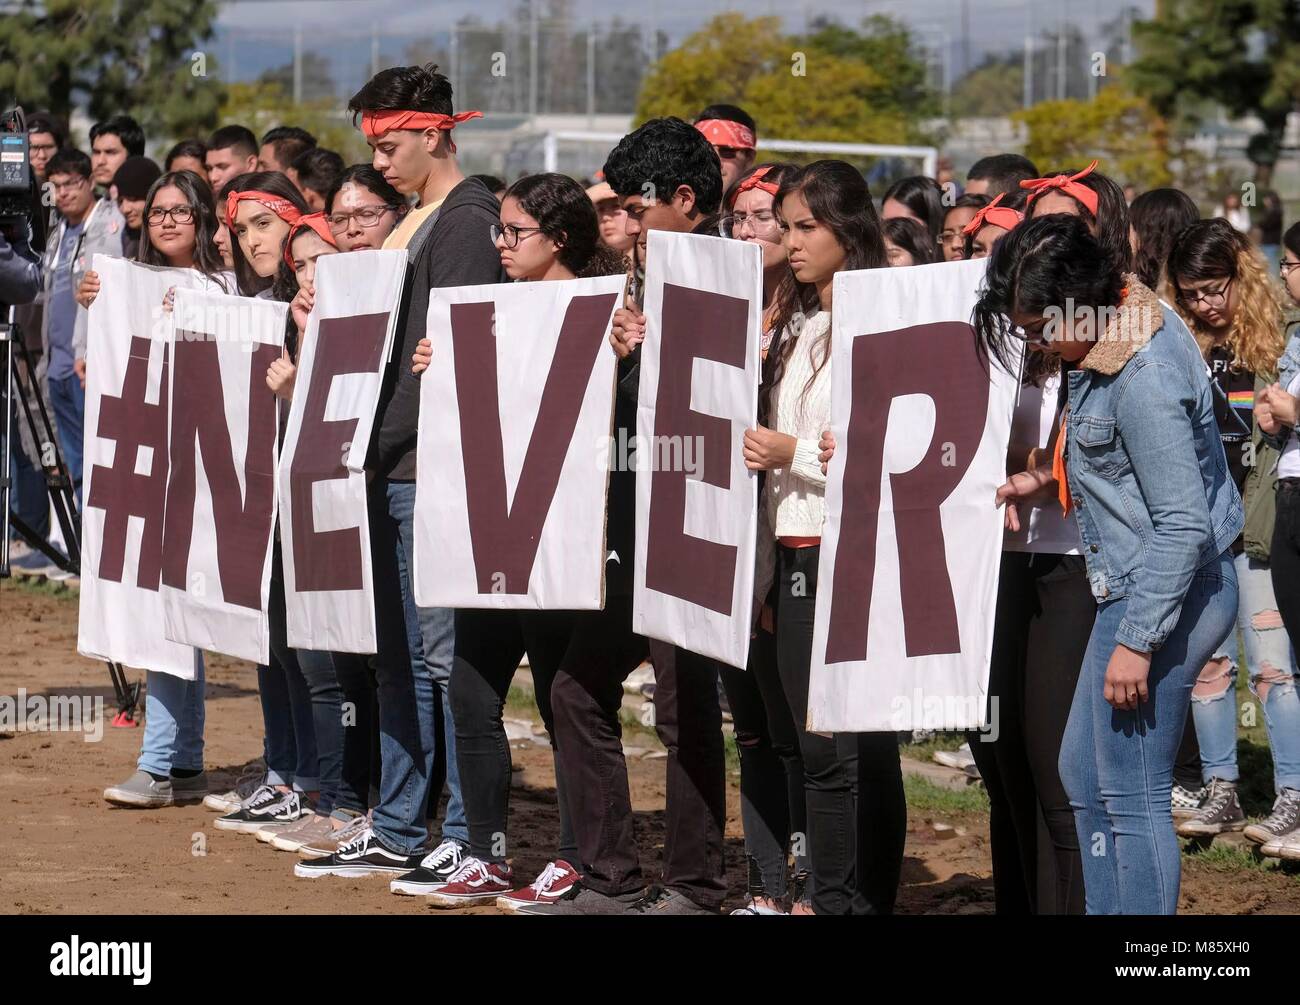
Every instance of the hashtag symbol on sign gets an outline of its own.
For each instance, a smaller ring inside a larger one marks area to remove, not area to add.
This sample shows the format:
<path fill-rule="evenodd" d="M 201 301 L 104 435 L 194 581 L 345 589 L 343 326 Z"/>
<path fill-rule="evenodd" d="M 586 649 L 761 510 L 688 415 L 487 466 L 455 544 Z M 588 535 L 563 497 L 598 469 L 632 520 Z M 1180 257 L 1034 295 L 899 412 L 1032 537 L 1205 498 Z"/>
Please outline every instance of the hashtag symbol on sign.
<path fill-rule="evenodd" d="M 115 441 L 112 467 L 94 464 L 87 506 L 104 510 L 103 534 L 98 575 L 101 579 L 122 583 L 129 517 L 141 518 L 143 525 L 135 583 L 140 588 L 157 591 L 161 573 L 162 533 L 168 471 L 168 351 L 164 345 L 159 400 L 155 405 L 146 400 L 151 339 L 135 336 L 132 340 L 121 397 L 101 396 L 97 436 Z M 146 473 L 137 473 L 142 448 L 148 448 L 152 453 Z"/>

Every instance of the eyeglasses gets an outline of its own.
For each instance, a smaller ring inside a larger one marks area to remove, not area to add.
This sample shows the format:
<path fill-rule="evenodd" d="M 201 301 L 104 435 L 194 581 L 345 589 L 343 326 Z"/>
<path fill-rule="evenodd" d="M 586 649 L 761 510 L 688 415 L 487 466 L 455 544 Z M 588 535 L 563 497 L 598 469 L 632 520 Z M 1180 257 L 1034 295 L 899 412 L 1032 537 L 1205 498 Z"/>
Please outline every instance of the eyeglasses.
<path fill-rule="evenodd" d="M 742 232 L 747 226 L 752 234 L 758 237 L 773 236 L 780 233 L 780 225 L 772 210 L 761 210 L 754 213 L 736 213 L 723 217 L 719 222 L 719 234 L 726 238 L 740 237 Z"/>
<path fill-rule="evenodd" d="M 1233 280 L 1230 277 L 1218 291 L 1208 291 L 1190 292 L 1179 289 L 1180 295 L 1190 308 L 1202 304 L 1210 308 L 1223 306 L 1226 302 L 1227 294 Z"/>
<path fill-rule="evenodd" d="M 1300 265 L 1300 262 L 1282 260 L 1279 264 L 1279 272 L 1284 277 L 1288 275 L 1290 271 Z"/>
<path fill-rule="evenodd" d="M 194 207 L 187 205 L 166 208 L 162 207 L 153 207 L 147 215 L 148 222 L 152 225 L 161 225 L 165 218 L 169 217 L 177 224 L 183 225 L 192 223 L 195 215 Z"/>
<path fill-rule="evenodd" d="M 939 233 L 937 237 L 937 244 L 941 245 L 945 245 L 957 243 L 964 243 L 965 235 L 963 230 L 944 230 Z"/>
<path fill-rule="evenodd" d="M 76 176 L 64 181 L 58 182 L 49 182 L 55 192 L 72 191 L 77 189 L 85 184 L 89 184 L 89 180 L 80 176 Z"/>
<path fill-rule="evenodd" d="M 372 228 L 378 224 L 386 213 L 396 211 L 398 207 L 386 204 L 379 206 L 364 207 L 351 213 L 340 213 L 332 214 L 327 218 L 328 224 L 332 232 L 339 233 L 347 230 L 354 219 L 360 228 L 367 229 Z"/>
<path fill-rule="evenodd" d="M 499 239 L 507 249 L 515 249 L 520 241 L 520 234 L 543 232 L 541 227 L 520 227 L 510 224 L 504 225 L 492 225 L 490 229 L 491 237 L 494 245 Z"/>
<path fill-rule="evenodd" d="M 29 144 L 29 151 L 32 153 L 52 153 L 58 149 L 57 145 L 52 142 L 47 144 Z"/>

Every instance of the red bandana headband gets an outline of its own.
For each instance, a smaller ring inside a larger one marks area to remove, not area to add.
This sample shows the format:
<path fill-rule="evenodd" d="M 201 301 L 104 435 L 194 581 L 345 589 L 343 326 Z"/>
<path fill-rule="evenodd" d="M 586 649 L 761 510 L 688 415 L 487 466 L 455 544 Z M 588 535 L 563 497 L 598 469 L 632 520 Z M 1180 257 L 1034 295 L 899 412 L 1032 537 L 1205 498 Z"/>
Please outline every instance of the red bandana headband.
<path fill-rule="evenodd" d="M 1006 193 L 1000 193 L 992 202 L 980 209 L 972 220 L 963 229 L 962 234 L 974 235 L 984 226 L 996 226 L 1008 231 L 1015 229 L 1024 220 L 1024 215 L 1016 210 L 999 205 Z"/>
<path fill-rule="evenodd" d="M 331 246 L 337 248 L 337 242 L 327 223 L 325 213 L 319 212 L 301 216 L 297 221 L 292 224 L 284 246 L 284 258 L 287 265 L 293 269 L 292 243 L 295 237 L 304 230 L 309 229 L 313 231 Z"/>
<path fill-rule="evenodd" d="M 754 132 L 742 124 L 728 120 L 716 119 L 698 121 L 695 126 L 712 145 L 743 149 L 755 149 L 756 145 Z"/>
<path fill-rule="evenodd" d="M 1089 175 L 1097 168 L 1099 161 L 1094 159 L 1090 165 L 1073 176 L 1061 174 L 1049 177 L 1023 181 L 1019 185 L 1030 192 L 1026 206 L 1026 216 L 1035 198 L 1052 189 L 1058 189 L 1076 199 L 1088 209 L 1096 218 L 1098 207 L 1098 196 L 1095 191 L 1078 183 L 1080 179 Z"/>
<path fill-rule="evenodd" d="M 758 169 L 741 181 L 732 192 L 730 196 L 729 205 L 734 205 L 742 193 L 755 189 L 761 190 L 775 196 L 779 190 L 779 184 L 762 180 L 771 169 L 769 165 Z"/>
<path fill-rule="evenodd" d="M 248 200 L 259 202 L 280 218 L 291 225 L 297 222 L 303 215 L 291 202 L 281 197 L 259 190 L 246 190 L 232 193 L 227 197 L 225 217 L 227 226 L 234 230 L 237 209 L 240 202 Z"/>
<path fill-rule="evenodd" d="M 386 110 L 375 112 L 363 112 L 361 122 L 362 131 L 368 139 L 374 140 L 389 131 L 397 129 L 423 130 L 430 127 L 449 132 L 458 124 L 472 119 L 484 117 L 481 111 L 466 111 L 449 115 L 412 110 Z M 454 153 L 457 149 L 453 140 L 448 136 L 449 149 Z"/>

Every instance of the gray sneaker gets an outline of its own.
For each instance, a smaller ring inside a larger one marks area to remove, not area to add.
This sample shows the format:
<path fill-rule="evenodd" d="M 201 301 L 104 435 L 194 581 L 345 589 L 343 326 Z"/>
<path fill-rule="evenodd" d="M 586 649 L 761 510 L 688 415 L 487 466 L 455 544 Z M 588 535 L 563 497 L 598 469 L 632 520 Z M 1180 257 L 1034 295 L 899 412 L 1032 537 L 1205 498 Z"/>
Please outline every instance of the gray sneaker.
<path fill-rule="evenodd" d="M 120 785 L 112 786 L 104 790 L 103 796 L 105 800 L 113 804 L 137 808 L 160 808 L 174 805 L 176 801 L 172 781 L 168 779 L 157 781 L 145 771 L 137 770 L 129 779 Z"/>
<path fill-rule="evenodd" d="M 1270 816 L 1264 820 L 1247 826 L 1244 831 L 1244 837 L 1262 845 L 1276 840 L 1296 830 L 1300 825 L 1300 790 L 1292 788 L 1283 788 L 1277 797 Z"/>
<path fill-rule="evenodd" d="M 638 892 L 614 896 L 608 896 L 587 888 L 579 881 L 574 883 L 566 893 L 554 902 L 542 902 L 520 905 L 513 913 L 524 915 L 592 916 L 626 914 L 632 906 L 642 898 Z"/>
<path fill-rule="evenodd" d="M 172 775 L 170 780 L 176 804 L 200 802 L 208 795 L 210 788 L 206 771 L 201 771 L 196 776 L 183 778 Z"/>
<path fill-rule="evenodd" d="M 1180 822 L 1177 827 L 1177 835 L 1189 837 L 1211 836 L 1230 831 L 1241 831 L 1245 826 L 1245 816 L 1239 801 L 1236 783 L 1214 777 L 1210 783 L 1204 804 L 1196 814 Z"/>
<path fill-rule="evenodd" d="M 684 895 L 668 888 L 652 885 L 643 897 L 630 907 L 627 913 L 633 915 L 696 915 L 717 916 L 717 911 L 708 909 L 697 904 Z"/>

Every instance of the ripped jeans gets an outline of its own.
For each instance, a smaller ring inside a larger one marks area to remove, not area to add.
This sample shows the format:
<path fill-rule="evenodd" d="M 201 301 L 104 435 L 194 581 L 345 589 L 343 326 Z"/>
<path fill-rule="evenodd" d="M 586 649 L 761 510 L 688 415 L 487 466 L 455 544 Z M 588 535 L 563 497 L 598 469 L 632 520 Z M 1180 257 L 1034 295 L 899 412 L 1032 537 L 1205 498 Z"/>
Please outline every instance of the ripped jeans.
<path fill-rule="evenodd" d="M 1300 789 L 1300 694 L 1297 690 L 1295 653 L 1281 616 L 1269 566 L 1243 553 L 1234 557 L 1239 590 L 1238 615 L 1232 630 L 1200 673 L 1192 692 L 1192 711 L 1201 752 L 1203 780 L 1220 779 L 1233 782 L 1239 781 L 1237 758 L 1237 709 L 1235 679 L 1243 661 L 1249 673 L 1249 686 L 1258 707 L 1243 706 L 1242 717 L 1262 711 L 1274 758 L 1274 783 L 1278 793 L 1284 788 Z"/>

